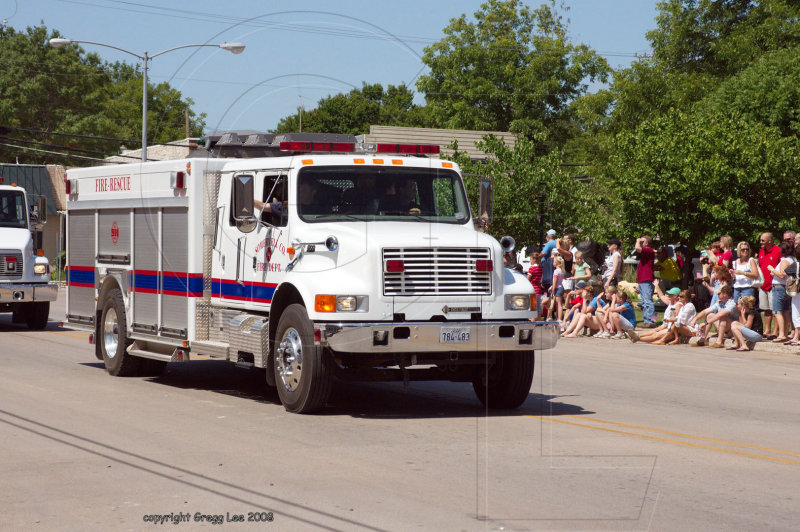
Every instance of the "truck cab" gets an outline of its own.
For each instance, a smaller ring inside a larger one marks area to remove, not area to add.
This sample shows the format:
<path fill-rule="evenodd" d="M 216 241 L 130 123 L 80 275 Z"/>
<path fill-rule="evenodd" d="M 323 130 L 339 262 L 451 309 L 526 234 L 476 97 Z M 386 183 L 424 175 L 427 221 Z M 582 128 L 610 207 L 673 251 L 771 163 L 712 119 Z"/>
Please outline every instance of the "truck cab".
<path fill-rule="evenodd" d="M 40 228 L 46 221 L 46 200 L 42 197 L 36 205 L 29 205 L 28 197 L 24 188 L 13 185 L 0 185 L 0 312 L 12 312 L 14 323 L 25 323 L 30 329 L 43 329 L 47 324 L 50 302 L 57 298 L 57 287 L 50 283 L 50 272 L 49 261 L 34 245 L 33 232 Z"/>

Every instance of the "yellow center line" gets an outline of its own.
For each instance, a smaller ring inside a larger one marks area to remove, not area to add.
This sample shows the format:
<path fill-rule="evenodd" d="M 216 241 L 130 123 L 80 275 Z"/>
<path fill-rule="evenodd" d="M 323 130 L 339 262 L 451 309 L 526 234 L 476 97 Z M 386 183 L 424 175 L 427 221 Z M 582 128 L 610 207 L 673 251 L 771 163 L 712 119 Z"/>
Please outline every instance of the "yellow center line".
<path fill-rule="evenodd" d="M 604 431 L 619 434 L 632 436 L 661 442 L 670 443 L 703 449 L 716 451 L 743 456 L 779 462 L 796 465 L 800 465 L 800 461 L 786 459 L 751 453 L 729 449 L 665 438 L 615 429 L 579 423 L 539 416 L 526 415 L 526 417 L 537 419 L 544 419 L 552 422 Z"/>
<path fill-rule="evenodd" d="M 45 331 L 49 333 L 62 335 L 67 336 L 84 339 L 88 339 L 88 333 L 86 334 L 75 334 L 70 332 L 64 331 Z"/>
<path fill-rule="evenodd" d="M 760 446 L 740 443 L 695 435 L 653 428 L 600 419 L 591 418 L 587 418 L 583 416 L 569 415 L 563 416 L 585 421 L 601 423 L 659 433 L 706 441 L 741 447 L 795 456 L 800 457 L 800 453 Z"/>

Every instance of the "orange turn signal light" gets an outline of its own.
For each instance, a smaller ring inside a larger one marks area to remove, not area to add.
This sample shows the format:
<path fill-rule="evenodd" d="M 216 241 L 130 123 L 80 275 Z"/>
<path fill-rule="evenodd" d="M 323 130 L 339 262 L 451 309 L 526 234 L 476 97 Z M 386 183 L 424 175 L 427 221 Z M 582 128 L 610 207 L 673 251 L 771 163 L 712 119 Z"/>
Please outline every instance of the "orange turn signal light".
<path fill-rule="evenodd" d="M 316 312 L 336 312 L 336 295 L 319 295 L 319 294 L 315 296 L 315 305 L 314 307 Z"/>

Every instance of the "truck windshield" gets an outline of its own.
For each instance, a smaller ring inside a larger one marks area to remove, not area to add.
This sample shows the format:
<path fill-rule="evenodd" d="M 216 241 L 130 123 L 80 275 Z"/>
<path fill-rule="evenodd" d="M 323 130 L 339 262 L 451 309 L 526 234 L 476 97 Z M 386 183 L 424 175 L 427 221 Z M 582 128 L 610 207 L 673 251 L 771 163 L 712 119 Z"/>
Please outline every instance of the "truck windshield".
<path fill-rule="evenodd" d="M 27 228 L 27 224 L 25 204 L 25 197 L 23 193 L 16 191 L 4 190 L 0 190 L 0 227 Z"/>
<path fill-rule="evenodd" d="M 417 221 L 462 224 L 470 219 L 470 212 L 461 181 L 457 173 L 449 170 L 416 168 L 346 167 L 330 167 L 302 168 L 298 174 L 297 195 L 297 209 L 301 219 L 307 222 L 386 220 L 401 221 Z"/>

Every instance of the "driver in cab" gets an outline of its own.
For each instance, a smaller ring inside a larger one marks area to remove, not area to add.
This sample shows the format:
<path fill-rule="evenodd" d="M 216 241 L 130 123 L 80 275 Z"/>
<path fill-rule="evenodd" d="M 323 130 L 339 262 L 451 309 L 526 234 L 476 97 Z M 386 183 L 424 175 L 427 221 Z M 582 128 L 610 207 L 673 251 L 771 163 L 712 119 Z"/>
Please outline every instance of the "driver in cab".
<path fill-rule="evenodd" d="M 419 204 L 416 201 L 416 195 L 417 189 L 415 180 L 407 177 L 400 177 L 389 184 L 386 190 L 386 194 L 382 201 L 380 210 L 387 213 L 394 214 L 406 214 L 419 215 L 421 212 Z"/>

